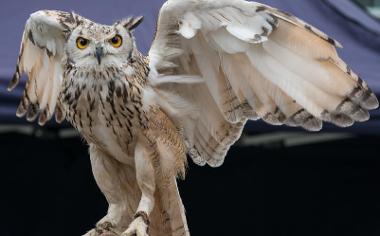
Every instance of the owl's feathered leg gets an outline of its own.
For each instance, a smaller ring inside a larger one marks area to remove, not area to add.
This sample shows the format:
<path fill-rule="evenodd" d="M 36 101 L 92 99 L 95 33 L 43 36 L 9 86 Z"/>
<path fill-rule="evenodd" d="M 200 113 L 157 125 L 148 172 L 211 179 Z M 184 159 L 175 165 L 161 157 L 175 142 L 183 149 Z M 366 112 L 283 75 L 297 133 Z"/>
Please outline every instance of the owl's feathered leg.
<path fill-rule="evenodd" d="M 133 221 L 132 217 L 137 206 L 139 197 L 139 189 L 135 181 L 135 173 L 134 169 L 126 165 L 124 165 L 101 151 L 95 145 L 91 144 L 90 147 L 90 156 L 93 174 L 96 181 L 99 187 L 105 196 L 109 204 L 108 212 L 106 216 L 97 223 L 96 228 L 87 233 L 85 236 L 109 236 L 118 235 L 127 228 L 129 223 Z"/>
<path fill-rule="evenodd" d="M 149 217 L 152 212 L 154 208 L 156 184 L 155 179 L 155 172 L 153 163 L 154 155 L 156 155 L 155 149 L 147 142 L 139 141 L 136 146 L 135 153 L 135 159 L 136 177 L 138 185 L 140 188 L 142 195 L 136 212 L 134 221 L 130 225 L 126 231 L 121 236 L 148 236 L 148 229 L 150 221 Z"/>

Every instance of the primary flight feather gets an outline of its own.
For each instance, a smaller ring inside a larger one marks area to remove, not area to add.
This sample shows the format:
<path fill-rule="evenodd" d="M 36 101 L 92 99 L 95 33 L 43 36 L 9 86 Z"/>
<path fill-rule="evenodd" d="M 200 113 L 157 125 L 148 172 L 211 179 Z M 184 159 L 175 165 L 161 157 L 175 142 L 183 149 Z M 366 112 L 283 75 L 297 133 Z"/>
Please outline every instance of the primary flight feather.
<path fill-rule="evenodd" d="M 148 56 L 144 56 L 137 50 L 132 32 L 142 21 L 141 17 L 122 20 L 111 26 L 100 25 L 74 13 L 44 10 L 32 14 L 26 24 L 15 74 L 9 86 L 10 91 L 16 87 L 22 74 L 26 73 L 29 78 L 17 112 L 17 116 L 26 116 L 29 122 L 38 119 L 39 125 L 44 125 L 54 114 L 58 123 L 66 119 L 81 133 L 90 147 L 90 155 L 94 176 L 109 204 L 108 214 L 85 236 L 102 235 L 142 236 L 151 235 L 189 235 L 184 209 L 177 188 L 176 177 L 185 175 L 187 154 L 199 165 L 221 166 L 229 148 L 240 137 L 246 121 L 261 119 L 270 124 L 277 125 L 300 126 L 311 131 L 321 130 L 323 121 L 343 127 L 351 126 L 355 122 L 362 122 L 369 119 L 369 111 L 378 107 L 378 100 L 361 78 L 351 70 L 337 54 L 336 49 L 340 44 L 319 30 L 291 15 L 262 4 L 240 0 L 168 0 L 161 9 L 158 21 L 156 35 Z"/>

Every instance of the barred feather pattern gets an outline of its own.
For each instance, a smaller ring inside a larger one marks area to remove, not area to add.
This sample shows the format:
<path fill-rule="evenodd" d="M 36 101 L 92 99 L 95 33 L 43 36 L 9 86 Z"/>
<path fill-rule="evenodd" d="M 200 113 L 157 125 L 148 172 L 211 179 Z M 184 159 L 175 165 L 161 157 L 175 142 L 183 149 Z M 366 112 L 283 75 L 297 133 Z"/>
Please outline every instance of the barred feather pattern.
<path fill-rule="evenodd" d="M 127 74 L 126 69 L 131 65 L 124 65 L 120 67 L 109 67 L 99 71 L 95 68 L 75 68 L 67 62 L 64 77 L 63 85 L 59 100 L 63 107 L 64 115 L 86 138 L 91 143 L 97 143 L 101 145 L 101 140 L 97 140 L 93 132 L 94 126 L 99 125 L 99 121 L 104 121 L 106 127 L 112 131 L 113 135 L 117 136 L 118 145 L 125 148 L 125 145 L 133 142 L 135 129 L 140 129 L 146 127 L 147 123 L 146 113 L 142 108 L 142 93 L 144 84 L 149 70 L 143 57 L 140 55 L 132 66 L 132 70 L 142 72 L 137 73 L 132 76 Z M 126 131 L 120 135 L 120 130 Z"/>
<path fill-rule="evenodd" d="M 363 122 L 369 119 L 369 111 L 378 107 L 378 100 L 365 82 L 356 74 L 349 67 L 338 55 L 335 48 L 342 45 L 321 31 L 290 14 L 263 4 L 241 0 L 191 1 L 170 0 L 165 3 L 160 13 L 156 36 L 149 54 L 151 68 L 161 75 L 154 78 L 152 83 L 157 85 L 161 93 L 170 93 L 169 99 L 177 100 L 181 98 L 192 105 L 192 110 L 198 111 L 198 117 L 191 119 L 177 115 L 177 123 L 183 127 L 190 155 L 197 164 L 216 166 L 222 165 L 227 150 L 240 136 L 241 130 L 247 119 L 255 120 L 260 119 L 272 125 L 300 126 L 311 131 L 321 131 L 324 122 L 330 122 L 341 127 L 348 127 L 357 122 Z M 202 77 L 203 83 L 196 86 L 171 80 L 172 84 L 164 76 L 174 76 L 178 77 L 185 76 Z"/>
<path fill-rule="evenodd" d="M 150 229 L 150 235 L 177 235 L 188 234 L 188 230 L 184 210 L 176 184 L 176 176 L 185 176 L 186 160 L 186 150 L 182 135 L 172 121 L 156 103 L 155 92 L 147 82 L 150 73 L 149 60 L 136 49 L 132 31 L 142 21 L 142 17 L 124 19 L 111 26 L 100 25 L 75 14 L 56 11 L 40 11 L 32 14 L 26 25 L 15 75 L 9 86 L 9 91 L 16 87 L 22 74 L 27 73 L 29 77 L 17 113 L 19 117 L 26 116 L 28 121 L 34 121 L 38 116 L 40 126 L 50 120 L 55 112 L 56 121 L 60 123 L 66 119 L 76 128 L 91 147 L 90 153 L 94 175 L 100 188 L 109 202 L 109 213 L 98 223 L 97 227 L 85 235 L 99 235 L 101 231 L 122 232 L 133 227 L 134 218 L 138 207 L 142 201 L 142 195 L 146 193 L 140 181 L 137 187 L 137 181 L 142 178 L 150 185 L 157 186 L 157 190 L 153 192 L 154 208 L 150 205 L 146 206 L 150 211 L 145 212 L 152 223 Z M 140 160 L 146 158 L 136 151 L 142 145 L 149 155 L 147 164 Z M 111 39 L 117 35 L 122 35 L 122 43 L 119 47 L 112 44 Z M 80 37 L 87 43 L 82 48 L 77 44 Z M 138 173 L 136 164 L 145 165 Z M 125 212 L 119 208 L 114 205 L 123 205 Z M 149 173 L 150 162 L 152 162 L 153 170 Z M 151 177 L 146 179 L 146 175 Z"/>
<path fill-rule="evenodd" d="M 15 73 L 8 87 L 9 91 L 13 90 L 19 83 L 22 73 L 28 73 L 29 80 L 27 82 L 22 99 L 17 110 L 17 116 L 21 117 L 26 116 L 28 121 L 33 121 L 39 116 L 39 124 L 43 125 L 53 116 L 56 106 L 58 95 L 61 85 L 63 71 L 61 65 L 61 60 L 67 32 L 76 25 L 80 17 L 74 14 L 58 11 L 42 11 L 32 14 L 27 22 L 23 36 Z M 50 32 L 52 37 L 43 37 L 40 35 L 48 35 Z M 41 24 L 47 22 L 48 25 Z M 55 28 L 58 30 L 50 30 Z"/>
<path fill-rule="evenodd" d="M 292 15 L 262 4 L 240 0 L 168 0 L 161 9 L 158 21 L 156 35 L 148 57 L 144 57 L 137 51 L 132 32 L 142 21 L 142 17 L 124 19 L 111 26 L 97 24 L 76 14 L 57 11 L 40 11 L 32 14 L 25 27 L 15 74 L 9 86 L 9 90 L 15 89 L 23 72 L 29 76 L 17 113 L 18 117 L 25 116 L 29 122 L 38 119 L 40 125 L 44 125 L 54 114 L 58 123 L 67 119 L 82 135 L 91 146 L 90 151 L 94 175 L 99 186 L 110 203 L 109 212 L 87 236 L 98 236 L 100 231 L 119 230 L 125 235 L 144 236 L 151 218 L 150 236 L 165 235 L 178 236 L 189 235 L 184 209 L 176 184 L 176 177 L 185 175 L 187 153 L 197 165 L 221 166 L 229 149 L 240 137 L 246 121 L 261 119 L 272 125 L 300 126 L 311 131 L 319 131 L 326 121 L 342 127 L 350 126 L 355 122 L 363 122 L 369 119 L 369 111 L 378 107 L 378 100 L 365 82 L 337 54 L 336 48 L 341 44 L 321 31 Z M 122 44 L 114 44 L 115 37 L 122 38 Z"/>

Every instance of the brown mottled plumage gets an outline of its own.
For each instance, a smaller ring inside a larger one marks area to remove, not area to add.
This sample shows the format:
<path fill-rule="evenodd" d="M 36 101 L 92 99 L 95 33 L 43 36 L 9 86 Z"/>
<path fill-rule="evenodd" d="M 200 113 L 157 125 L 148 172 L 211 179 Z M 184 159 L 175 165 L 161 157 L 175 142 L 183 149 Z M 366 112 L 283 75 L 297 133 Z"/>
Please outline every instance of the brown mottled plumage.
<path fill-rule="evenodd" d="M 369 111 L 378 107 L 378 101 L 365 82 L 340 59 L 336 51 L 340 44 L 319 30 L 289 14 L 262 4 L 240 0 L 168 0 L 161 9 L 154 41 L 148 57 L 141 55 L 136 48 L 132 31 L 142 21 L 141 17 L 122 20 L 111 26 L 100 25 L 73 13 L 57 11 L 40 11 L 32 14 L 26 25 L 15 74 L 9 86 L 10 91 L 17 85 L 22 74 L 27 73 L 29 77 L 17 114 L 32 121 L 39 117 L 38 123 L 43 126 L 55 113 L 56 121 L 61 122 L 66 118 L 81 134 L 90 145 L 90 157 L 94 176 L 109 204 L 108 214 L 86 236 L 132 235 L 143 236 L 155 236 L 189 236 L 184 208 L 177 189 L 176 176 L 185 177 L 186 153 L 199 165 L 221 166 L 229 148 L 240 137 L 246 121 L 261 119 L 274 125 L 300 126 L 308 130 L 317 131 L 322 128 L 323 121 L 346 127 L 369 119 Z"/>

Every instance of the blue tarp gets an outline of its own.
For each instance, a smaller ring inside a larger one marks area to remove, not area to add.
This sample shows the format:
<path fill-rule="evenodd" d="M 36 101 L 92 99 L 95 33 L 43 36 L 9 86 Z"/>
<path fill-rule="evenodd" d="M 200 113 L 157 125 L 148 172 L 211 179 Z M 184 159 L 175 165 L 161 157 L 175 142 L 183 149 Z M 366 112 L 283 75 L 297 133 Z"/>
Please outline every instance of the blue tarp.
<path fill-rule="evenodd" d="M 0 26 L 1 32 L 0 45 L 0 123 L 19 123 L 23 121 L 14 116 L 21 92 L 21 88 L 15 93 L 10 94 L 6 92 L 5 88 L 12 75 L 17 57 L 22 33 L 25 22 L 29 14 L 40 9 L 56 9 L 75 12 L 100 23 L 110 24 L 121 18 L 133 15 L 145 15 L 145 21 L 135 32 L 139 49 L 143 52 L 147 52 L 152 41 L 159 9 L 165 0 L 129 0 L 85 1 L 67 0 L 63 1 L 51 0 L 14 0 L 6 3 L 0 2 Z M 349 0 L 262 0 L 261 2 L 287 11 L 318 27 L 343 44 L 345 49 L 339 49 L 340 54 L 362 78 L 366 80 L 375 92 L 380 96 L 380 23 L 369 16 Z M 376 117 L 380 118 L 380 111 L 374 111 L 375 118 L 365 124 L 358 124 L 350 130 L 357 132 L 375 132 L 380 129 L 380 121 Z M 253 123 L 247 127 L 252 131 L 272 129 L 263 123 Z"/>

